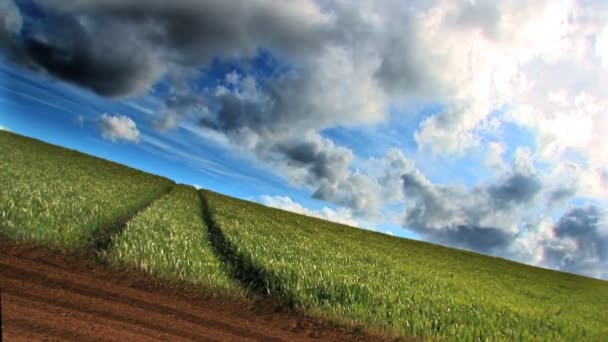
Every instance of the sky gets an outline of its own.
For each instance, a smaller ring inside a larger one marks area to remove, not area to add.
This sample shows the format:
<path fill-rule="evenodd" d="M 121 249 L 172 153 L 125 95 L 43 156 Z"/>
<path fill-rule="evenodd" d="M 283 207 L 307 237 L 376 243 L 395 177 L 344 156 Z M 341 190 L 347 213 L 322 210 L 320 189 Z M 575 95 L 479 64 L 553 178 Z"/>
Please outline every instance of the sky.
<path fill-rule="evenodd" d="M 397 1 L 309 0 L 280 1 L 136 0 L 0 0 L 0 128 L 92 154 L 186 183 L 264 204 L 388 234 L 460 248 L 547 268 L 608 279 L 608 89 L 608 2 L 596 0 Z"/>

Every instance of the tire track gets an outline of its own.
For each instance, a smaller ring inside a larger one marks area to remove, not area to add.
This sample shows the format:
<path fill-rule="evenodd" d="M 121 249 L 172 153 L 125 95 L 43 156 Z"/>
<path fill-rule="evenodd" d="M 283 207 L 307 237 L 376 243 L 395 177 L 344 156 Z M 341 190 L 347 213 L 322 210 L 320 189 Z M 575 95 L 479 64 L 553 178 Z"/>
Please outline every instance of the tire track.
<path fill-rule="evenodd" d="M 102 253 L 109 248 L 114 236 L 122 231 L 126 226 L 129 221 L 139 213 L 151 206 L 155 202 L 161 198 L 168 195 L 171 190 L 175 187 L 175 184 L 171 184 L 157 195 L 151 197 L 116 219 L 116 220 L 109 224 L 98 228 L 86 245 L 99 253 Z"/>
<path fill-rule="evenodd" d="M 201 199 L 203 219 L 208 228 L 208 235 L 213 249 L 216 255 L 221 261 L 230 277 L 236 281 L 240 282 L 242 286 L 263 296 L 274 296 L 274 299 L 280 301 L 281 305 L 293 310 L 297 304 L 290 292 L 282 287 L 282 283 L 274 280 L 281 278 L 272 271 L 260 266 L 253 266 L 258 263 L 253 262 L 250 257 L 239 252 L 235 245 L 230 242 L 226 237 L 221 227 L 215 220 L 208 201 L 203 190 L 198 190 Z"/>

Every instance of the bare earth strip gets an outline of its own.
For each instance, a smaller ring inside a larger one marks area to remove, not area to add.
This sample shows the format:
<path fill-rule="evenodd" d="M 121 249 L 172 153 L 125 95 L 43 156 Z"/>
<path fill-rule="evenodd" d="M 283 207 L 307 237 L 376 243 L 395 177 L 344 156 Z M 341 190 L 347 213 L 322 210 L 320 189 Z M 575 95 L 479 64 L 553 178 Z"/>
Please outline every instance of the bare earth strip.
<path fill-rule="evenodd" d="M 82 257 L 17 245 L 0 240 L 0 286 L 2 290 L 2 333 L 5 341 L 37 340 L 112 341 L 194 340 L 199 341 L 380 341 L 380 339 L 307 318 L 293 312 L 284 312 L 271 301 L 263 299 L 250 303 L 237 302 L 208 297 L 186 290 L 155 284 L 153 280 L 142 276 L 113 272 Z"/>

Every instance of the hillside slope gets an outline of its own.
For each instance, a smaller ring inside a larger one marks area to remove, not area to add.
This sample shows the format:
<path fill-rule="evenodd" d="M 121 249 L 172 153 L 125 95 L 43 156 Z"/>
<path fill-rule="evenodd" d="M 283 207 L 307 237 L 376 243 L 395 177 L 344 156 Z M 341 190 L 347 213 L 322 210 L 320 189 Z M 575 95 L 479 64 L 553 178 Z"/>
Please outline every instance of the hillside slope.
<path fill-rule="evenodd" d="M 0 132 L 0 234 L 6 238 L 69 251 L 96 250 L 97 260 L 122 268 L 146 273 L 161 284 L 196 286 L 202 292 L 242 298 L 249 293 L 269 294 L 286 305 L 296 307 L 314 316 L 392 336 L 423 337 L 476 340 L 601 340 L 608 336 L 608 282 L 524 265 L 505 260 L 421 242 L 393 237 L 270 208 L 207 191 L 199 191 L 131 168 L 6 132 Z M 6 278 L 0 285 L 6 288 Z"/>
<path fill-rule="evenodd" d="M 10 238 L 30 241 L 65 249 L 73 249 L 82 248 L 89 244 L 95 244 L 95 239 L 102 239 L 106 232 L 114 229 L 113 225 L 127 218 L 170 189 L 174 183 L 168 179 L 150 174 L 112 162 L 22 136 L 0 130 L 0 233 Z"/>
<path fill-rule="evenodd" d="M 210 211 L 209 224 L 221 237 L 224 252 L 228 260 L 234 260 L 238 278 L 253 287 L 282 297 L 312 313 L 349 324 L 358 324 L 393 335 L 445 337 L 472 340 L 498 339 L 503 340 L 528 339 L 549 340 L 603 340 L 608 334 L 608 282 L 539 268 L 469 252 L 362 230 L 288 212 L 204 191 Z"/>

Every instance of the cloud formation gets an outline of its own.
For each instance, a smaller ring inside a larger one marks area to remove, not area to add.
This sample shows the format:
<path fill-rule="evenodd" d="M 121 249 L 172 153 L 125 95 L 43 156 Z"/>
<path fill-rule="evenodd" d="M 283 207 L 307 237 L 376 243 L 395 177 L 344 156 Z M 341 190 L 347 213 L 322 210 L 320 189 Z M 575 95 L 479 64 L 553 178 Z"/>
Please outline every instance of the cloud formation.
<path fill-rule="evenodd" d="M 125 96 L 144 92 L 173 69 L 205 65 L 216 57 L 242 57 L 253 56 L 261 46 L 268 48 L 279 48 L 284 51 L 302 52 L 313 48 L 314 40 L 307 37 L 318 34 L 318 27 L 325 19 L 314 3 L 307 1 L 294 1 L 277 6 L 267 1 L 252 1 L 245 5 L 238 1 L 206 1 L 180 0 L 168 2 L 159 0 L 149 1 L 140 0 L 122 1 L 109 0 L 99 1 L 61 1 L 37 0 L 48 17 L 40 18 L 43 30 L 27 40 L 24 49 L 37 64 L 56 77 L 78 84 L 105 96 Z"/>
<path fill-rule="evenodd" d="M 225 134 L 233 143 L 248 152 L 254 153 L 257 157 L 281 171 L 293 184 L 306 186 L 312 189 L 313 197 L 352 209 L 355 213 L 373 215 L 379 211 L 381 204 L 377 182 L 367 175 L 354 172 L 350 169 L 354 156 L 350 149 L 337 145 L 329 139 L 323 137 L 304 120 L 312 120 L 311 115 L 297 112 L 298 116 L 291 118 L 287 108 L 276 111 L 276 97 L 272 97 L 263 91 L 255 79 L 232 72 L 226 76 L 226 82 L 215 89 L 215 97 L 220 107 L 214 118 L 203 118 L 200 122 L 202 126 Z"/>
<path fill-rule="evenodd" d="M 45 13 L 36 32 L 23 37 L 22 51 L 37 68 L 106 96 L 129 96 L 143 93 L 162 80 L 168 80 L 179 93 L 170 92 L 165 100 L 166 105 L 151 123 L 158 130 L 172 129 L 191 113 L 200 118 L 201 126 L 227 136 L 232 143 L 287 170 L 301 162 L 285 151 L 286 145 L 301 143 L 303 132 L 317 132 L 328 127 L 358 125 L 385 120 L 390 105 L 435 101 L 445 103 L 444 109 L 421 122 L 415 138 L 421 149 L 430 149 L 433 153 L 462 152 L 480 143 L 480 135 L 494 111 L 521 98 L 525 99 L 509 117 L 513 121 L 539 130 L 542 140 L 556 141 L 545 127 L 557 126 L 523 120 L 544 116 L 517 114 L 537 103 L 527 100 L 540 98 L 530 65 L 537 62 L 544 68 L 563 60 L 582 42 L 584 31 L 598 36 L 592 47 L 581 49 L 580 54 L 593 54 L 592 61 L 604 61 L 603 27 L 595 15 L 587 16 L 586 5 L 575 2 L 540 1 L 535 3 L 502 1 L 472 3 L 464 1 L 410 1 L 407 6 L 398 1 L 361 2 L 300 0 L 277 4 L 262 0 L 250 1 L 245 6 L 239 1 L 200 1 L 188 0 L 164 1 L 70 0 L 66 1 L 36 0 Z M 205 91 L 205 96 L 188 87 L 184 76 L 208 66 L 214 58 L 247 62 L 256 57 L 263 50 L 270 51 L 283 65 L 267 77 L 232 72 L 225 75 L 224 82 Z M 360 185 L 372 189 L 374 182 L 349 170 L 341 177 L 320 177 L 319 171 L 337 166 L 342 173 L 345 166 L 325 157 L 343 154 L 334 144 L 325 143 L 321 146 L 329 150 L 314 155 L 320 159 L 311 162 L 307 184 L 318 197 L 342 205 L 348 202 L 361 206 L 358 199 L 346 199 L 340 192 Z M 599 160 L 605 152 L 596 140 L 578 146 L 595 149 L 597 153 L 583 153 Z M 570 144 L 548 143 L 546 155 L 569 148 Z M 576 103 L 588 103 L 597 96 L 597 89 L 590 87 L 588 95 Z M 598 127 L 599 118 L 582 121 L 588 127 Z"/>
<path fill-rule="evenodd" d="M 404 226 L 415 231 L 430 240 L 441 243 L 487 253 L 500 254 L 513 241 L 519 232 L 519 223 L 529 206 L 534 205 L 535 199 L 542 189 L 542 184 L 536 175 L 523 173 L 519 170 L 511 171 L 493 183 L 469 188 L 456 185 L 435 185 L 411 164 L 408 168 L 402 170 L 401 180 L 405 197 L 409 204 L 405 214 Z"/>
<path fill-rule="evenodd" d="M 20 13 L 18 9 L 14 3 L 10 0 L 0 0 L 0 13 L 2 13 L 0 16 L 0 36 L 6 39 L 5 36 L 11 34 L 18 34 L 21 29 L 22 25 L 22 18 Z"/>
<path fill-rule="evenodd" d="M 104 113 L 101 116 L 98 122 L 98 126 L 101 132 L 103 138 L 115 142 L 122 140 L 129 142 L 139 142 L 140 138 L 140 133 L 134 121 L 129 117 L 122 115 L 115 115 Z"/>
<path fill-rule="evenodd" d="M 10 58 L 17 58 L 16 53 L 19 49 L 18 44 L 16 40 L 21 30 L 23 23 L 23 19 L 19 10 L 12 0 L 0 0 L 0 49 L 3 49 L 8 54 Z"/>
<path fill-rule="evenodd" d="M 153 92 L 162 105 L 149 124 L 162 133 L 190 120 L 188 129 L 211 132 L 220 140 L 264 163 L 295 185 L 307 188 L 314 197 L 342 207 L 354 216 L 377 217 L 386 205 L 404 204 L 405 226 L 434 241 L 494 254 L 505 255 L 534 263 L 542 260 L 535 248 L 546 252 L 550 267 L 591 269 L 580 262 L 563 262 L 582 258 L 571 247 L 589 245 L 561 228 L 551 235 L 549 216 L 565 207 L 574 196 L 608 200 L 607 168 L 608 152 L 606 139 L 608 98 L 603 82 L 608 76 L 608 6 L 598 1 L 396 1 L 301 0 L 276 2 L 265 0 L 240 1 L 172 0 L 31 0 L 43 15 L 36 15 L 11 0 L 0 0 L 0 46 L 15 62 L 110 98 L 124 98 Z M 484 164 L 495 173 L 492 181 L 471 186 L 434 183 L 396 148 L 362 162 L 353 151 L 322 134 L 326 128 L 368 125 L 387 120 L 392 109 L 431 103 L 436 110 L 420 120 L 411 134 L 420 153 L 461 156 L 487 142 Z M 138 142 L 140 132 L 130 118 L 104 114 L 98 123 L 105 139 Z M 533 132 L 535 145 L 532 149 L 509 146 L 500 135 L 506 124 Z M 238 66 L 198 83 L 191 78 L 207 74 L 216 61 Z M 592 217 L 592 212 L 573 212 L 564 216 L 564 226 L 573 217 Z M 256 68 L 256 58 L 267 53 L 273 61 Z M 549 166 L 538 172 L 534 166 L 539 161 Z M 507 151 L 514 149 L 514 158 L 506 163 Z M 580 219 L 590 227 L 597 227 L 596 221 Z"/>
<path fill-rule="evenodd" d="M 595 206 L 569 208 L 555 223 L 549 218 L 538 221 L 538 214 L 545 208 L 575 195 L 571 183 L 547 183 L 554 181 L 549 178 L 542 180 L 526 160 L 526 152 L 521 152 L 514 157 L 513 168 L 494 181 L 469 188 L 457 185 L 434 184 L 400 153 L 394 152 L 392 165 L 399 166 L 403 191 L 407 205 L 403 225 L 419 234 L 429 241 L 471 250 L 574 273 L 601 278 L 608 278 L 608 222 L 605 211 Z"/>
<path fill-rule="evenodd" d="M 543 262 L 546 266 L 560 269 L 565 271 L 584 274 L 595 277 L 608 278 L 608 227 L 605 212 L 594 206 L 576 207 L 564 213 L 555 225 L 553 230 L 554 238 L 544 242 L 544 249 Z"/>

